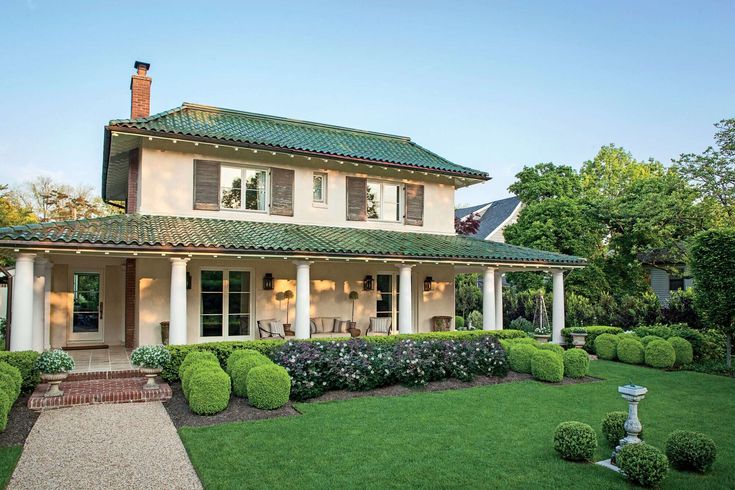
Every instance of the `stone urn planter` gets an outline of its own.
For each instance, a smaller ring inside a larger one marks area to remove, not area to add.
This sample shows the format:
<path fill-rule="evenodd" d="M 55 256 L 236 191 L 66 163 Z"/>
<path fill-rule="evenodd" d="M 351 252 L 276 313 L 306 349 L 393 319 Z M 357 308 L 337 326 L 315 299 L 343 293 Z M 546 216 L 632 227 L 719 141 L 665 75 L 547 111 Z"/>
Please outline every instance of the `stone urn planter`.
<path fill-rule="evenodd" d="M 551 336 L 547 334 L 543 335 L 539 335 L 537 334 L 535 335 L 534 336 L 535 340 L 540 343 L 547 343 L 551 340 L 550 339 Z"/>
<path fill-rule="evenodd" d="M 140 372 L 145 376 L 147 380 L 142 389 L 149 390 L 156 390 L 161 387 L 156 383 L 155 378 L 162 372 L 162 368 L 156 368 L 140 367 Z"/>
<path fill-rule="evenodd" d="M 46 373 L 42 373 L 41 376 L 42 381 L 49 384 L 49 387 L 47 391 L 44 395 L 44 397 L 57 397 L 63 395 L 63 391 L 59 389 L 59 386 L 62 381 L 68 377 L 68 372 L 63 372 L 61 373 L 56 373 L 52 374 Z"/>
<path fill-rule="evenodd" d="M 576 348 L 580 348 L 580 349 L 584 347 L 586 343 L 587 333 L 581 332 L 577 332 L 575 333 L 571 333 L 572 341 L 573 346 Z"/>

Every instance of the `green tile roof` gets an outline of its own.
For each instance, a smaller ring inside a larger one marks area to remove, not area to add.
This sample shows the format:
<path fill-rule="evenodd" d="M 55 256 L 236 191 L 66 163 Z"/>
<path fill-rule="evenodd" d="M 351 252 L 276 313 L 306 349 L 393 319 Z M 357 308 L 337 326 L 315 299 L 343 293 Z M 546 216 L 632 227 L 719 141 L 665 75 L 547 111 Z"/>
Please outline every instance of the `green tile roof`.
<path fill-rule="evenodd" d="M 0 249 L 36 245 L 50 248 L 91 247 L 112 249 L 141 250 L 219 251 L 223 253 L 305 255 L 325 255 L 436 260 L 458 260 L 472 262 L 538 263 L 558 265 L 585 265 L 582 258 L 464 237 L 407 232 L 232 220 L 127 214 L 97 218 L 0 228 Z"/>
<path fill-rule="evenodd" d="M 211 139 L 248 145 L 260 145 L 287 150 L 309 152 L 332 156 L 357 159 L 464 176 L 485 180 L 489 178 L 488 173 L 455 164 L 412 142 L 409 138 L 322 124 L 206 106 L 185 103 L 180 107 L 145 118 L 111 120 L 108 129 L 123 131 L 127 128 L 152 133 Z"/>

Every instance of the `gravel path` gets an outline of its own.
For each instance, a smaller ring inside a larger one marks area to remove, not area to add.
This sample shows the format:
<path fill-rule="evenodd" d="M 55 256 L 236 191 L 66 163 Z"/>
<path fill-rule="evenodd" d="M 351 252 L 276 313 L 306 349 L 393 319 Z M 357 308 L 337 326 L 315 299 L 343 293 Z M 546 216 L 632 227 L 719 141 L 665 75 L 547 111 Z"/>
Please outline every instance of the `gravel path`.
<path fill-rule="evenodd" d="M 46 411 L 41 414 L 27 439 L 22 455 L 7 489 L 138 489 L 149 488 L 202 489 L 201 485 L 175 429 L 163 405 L 159 402 L 91 405 Z"/>

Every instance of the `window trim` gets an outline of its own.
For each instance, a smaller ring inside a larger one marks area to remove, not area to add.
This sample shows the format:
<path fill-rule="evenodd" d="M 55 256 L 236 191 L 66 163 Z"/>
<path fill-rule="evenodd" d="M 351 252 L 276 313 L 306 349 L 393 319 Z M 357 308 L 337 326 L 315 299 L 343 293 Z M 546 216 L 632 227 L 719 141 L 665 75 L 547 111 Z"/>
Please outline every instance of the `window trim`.
<path fill-rule="evenodd" d="M 380 210 L 381 218 L 370 218 L 366 212 L 366 221 L 389 223 L 401 223 L 404 212 L 405 200 L 405 186 L 403 182 L 399 182 L 379 179 L 367 179 L 366 181 L 366 193 L 365 198 L 367 203 L 367 189 L 369 189 L 371 183 L 376 184 L 380 184 L 381 188 L 380 205 Z M 384 195 L 383 186 L 387 184 L 388 185 L 398 186 L 397 219 L 394 220 L 390 219 L 384 219 L 382 215 L 385 208 L 384 203 Z"/>
<path fill-rule="evenodd" d="M 325 208 L 328 207 L 328 189 L 329 177 L 328 172 L 324 171 L 313 171 L 312 174 L 312 206 Z M 314 200 L 313 194 L 313 190 L 314 178 L 318 176 L 322 176 L 322 200 L 318 201 Z"/>
<path fill-rule="evenodd" d="M 220 179 L 218 196 L 219 210 L 224 211 L 245 212 L 249 213 L 270 214 L 270 188 L 271 172 L 270 168 L 257 165 L 237 164 L 225 162 L 221 162 L 219 171 L 220 173 Z M 248 170 L 265 171 L 264 198 L 263 209 L 248 209 L 244 207 L 245 201 L 245 191 L 243 187 L 245 180 L 244 174 Z M 241 207 L 237 208 L 230 208 L 222 205 L 222 191 L 224 186 L 221 177 L 224 168 L 237 169 L 241 171 L 241 186 L 240 190 L 241 196 Z"/>
<path fill-rule="evenodd" d="M 197 274 L 198 288 L 197 292 L 198 296 L 197 301 L 198 308 L 197 317 L 197 336 L 199 342 L 215 342 L 233 340 L 251 340 L 255 338 L 254 331 L 256 312 L 255 268 L 250 267 L 229 267 L 201 266 Z M 218 336 L 204 336 L 202 330 L 202 310 L 201 306 L 202 294 L 202 290 L 201 273 L 205 271 L 214 271 L 223 273 L 223 290 L 222 335 Z M 248 272 L 250 277 L 249 286 L 250 303 L 249 326 L 250 335 L 240 335 L 230 336 L 228 333 L 226 320 L 229 315 L 229 272 Z"/>

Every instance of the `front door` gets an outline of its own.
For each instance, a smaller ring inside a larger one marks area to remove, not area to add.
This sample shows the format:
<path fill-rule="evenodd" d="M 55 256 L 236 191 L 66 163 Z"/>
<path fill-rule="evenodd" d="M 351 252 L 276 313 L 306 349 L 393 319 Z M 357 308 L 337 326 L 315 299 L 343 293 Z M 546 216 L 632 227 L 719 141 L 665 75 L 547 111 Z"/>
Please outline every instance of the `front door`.
<path fill-rule="evenodd" d="M 82 270 L 73 272 L 72 283 L 73 307 L 69 329 L 68 341 L 75 343 L 102 343 L 104 338 L 104 305 L 103 276 L 101 270 Z"/>
<path fill-rule="evenodd" d="M 387 317 L 391 318 L 391 329 L 394 333 L 398 333 L 398 327 L 399 283 L 398 278 L 398 274 L 394 273 L 379 273 L 377 276 L 377 290 L 379 294 L 376 306 L 376 317 Z"/>

